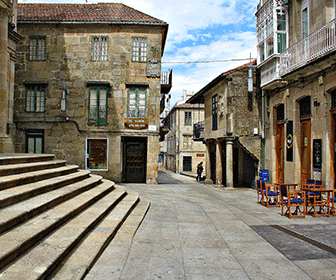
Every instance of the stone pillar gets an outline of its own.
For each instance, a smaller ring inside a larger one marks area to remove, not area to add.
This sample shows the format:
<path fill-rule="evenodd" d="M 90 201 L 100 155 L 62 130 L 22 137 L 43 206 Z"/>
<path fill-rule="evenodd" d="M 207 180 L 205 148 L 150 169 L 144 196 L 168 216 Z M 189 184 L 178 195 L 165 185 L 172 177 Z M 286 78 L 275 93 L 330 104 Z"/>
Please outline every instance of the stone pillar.
<path fill-rule="evenodd" d="M 6 134 L 8 118 L 8 80 L 7 76 L 8 70 L 8 54 L 7 50 L 8 44 L 8 14 L 6 10 L 2 9 L 0 11 L 0 153 L 14 152 L 13 144 L 11 138 Z"/>
<path fill-rule="evenodd" d="M 222 177 L 223 172 L 222 165 L 222 155 L 221 142 L 217 141 L 216 144 L 216 185 L 220 186 L 221 187 L 223 186 Z"/>
<path fill-rule="evenodd" d="M 227 140 L 226 145 L 226 188 L 232 188 L 234 187 L 233 180 L 233 140 Z"/>
<path fill-rule="evenodd" d="M 205 184 L 213 184 L 213 181 L 211 179 L 211 170 L 210 153 L 210 143 L 208 142 L 206 142 L 206 177 Z"/>

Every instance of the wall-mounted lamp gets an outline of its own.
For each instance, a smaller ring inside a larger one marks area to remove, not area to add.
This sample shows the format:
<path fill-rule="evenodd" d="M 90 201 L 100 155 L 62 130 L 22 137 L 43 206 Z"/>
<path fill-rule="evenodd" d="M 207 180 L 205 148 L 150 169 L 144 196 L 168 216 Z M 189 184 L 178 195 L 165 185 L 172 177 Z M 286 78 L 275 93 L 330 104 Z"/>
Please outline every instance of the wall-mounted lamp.
<path fill-rule="evenodd" d="M 64 112 L 65 112 L 66 108 L 66 95 L 69 94 L 69 90 L 63 89 L 61 97 L 61 111 Z"/>
<path fill-rule="evenodd" d="M 315 98 L 314 101 L 313 105 L 314 103 L 314 107 L 316 107 L 320 106 L 320 102 L 317 101 L 317 98 Z"/>

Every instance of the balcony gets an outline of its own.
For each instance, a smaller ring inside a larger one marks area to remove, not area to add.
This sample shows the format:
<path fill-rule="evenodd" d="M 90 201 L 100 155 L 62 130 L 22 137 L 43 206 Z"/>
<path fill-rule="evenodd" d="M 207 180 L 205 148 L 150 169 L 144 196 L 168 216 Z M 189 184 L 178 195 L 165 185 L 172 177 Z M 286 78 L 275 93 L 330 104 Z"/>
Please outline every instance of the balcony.
<path fill-rule="evenodd" d="M 162 71 L 161 74 L 161 94 L 165 94 L 169 93 L 172 87 L 172 69 L 167 70 L 169 71 Z"/>
<path fill-rule="evenodd" d="M 194 124 L 193 127 L 193 140 L 196 141 L 203 141 L 204 139 L 205 134 L 204 133 L 204 121 L 200 121 L 200 122 Z"/>
<path fill-rule="evenodd" d="M 336 18 L 298 42 L 287 49 L 281 54 L 280 61 L 280 76 L 284 76 L 322 57 L 327 55 L 336 50 Z"/>

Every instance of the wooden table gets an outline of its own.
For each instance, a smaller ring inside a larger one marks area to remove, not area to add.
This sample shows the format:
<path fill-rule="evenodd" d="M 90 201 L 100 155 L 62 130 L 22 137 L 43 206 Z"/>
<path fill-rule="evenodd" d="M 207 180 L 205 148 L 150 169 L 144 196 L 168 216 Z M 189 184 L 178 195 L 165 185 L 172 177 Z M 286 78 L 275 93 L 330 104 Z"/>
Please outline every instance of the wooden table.
<path fill-rule="evenodd" d="M 306 203 L 307 205 L 306 210 L 306 214 L 311 213 L 312 209 L 314 217 L 319 216 L 330 216 L 330 195 L 333 191 L 333 189 L 329 189 L 314 187 L 310 187 L 307 185 L 302 188 L 305 191 L 306 195 Z M 323 199 L 323 193 L 327 193 L 327 199 Z M 307 208 L 310 207 L 310 209 Z"/>

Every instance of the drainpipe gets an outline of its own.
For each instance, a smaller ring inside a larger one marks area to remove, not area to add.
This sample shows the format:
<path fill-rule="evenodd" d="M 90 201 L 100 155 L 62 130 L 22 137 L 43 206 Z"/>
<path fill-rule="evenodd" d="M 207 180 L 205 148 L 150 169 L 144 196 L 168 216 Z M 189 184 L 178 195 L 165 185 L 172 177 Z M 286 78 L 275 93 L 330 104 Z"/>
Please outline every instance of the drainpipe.
<path fill-rule="evenodd" d="M 263 88 L 262 90 L 262 133 L 261 137 L 262 145 L 262 153 L 261 157 L 262 169 L 265 169 L 265 96 Z"/>

